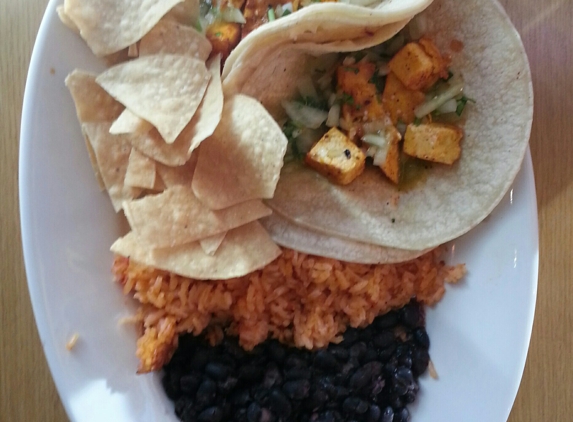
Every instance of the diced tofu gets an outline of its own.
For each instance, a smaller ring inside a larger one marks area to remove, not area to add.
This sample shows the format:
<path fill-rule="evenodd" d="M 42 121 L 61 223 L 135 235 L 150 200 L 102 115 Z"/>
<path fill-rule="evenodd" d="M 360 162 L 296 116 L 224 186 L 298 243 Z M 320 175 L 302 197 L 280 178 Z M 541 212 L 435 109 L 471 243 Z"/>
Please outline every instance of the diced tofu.
<path fill-rule="evenodd" d="M 417 126 L 412 124 L 408 125 L 404 138 L 404 144 L 403 149 L 406 154 L 425 160 L 451 165 L 460 157 L 461 149 L 460 143 L 463 136 L 463 132 L 460 128 L 450 125 L 435 123 L 421 124 Z"/>
<path fill-rule="evenodd" d="M 401 139 L 401 136 L 397 129 L 391 126 L 386 129 L 386 138 L 389 143 L 386 159 L 380 167 L 384 173 L 390 180 L 396 184 L 399 184 L 400 170 L 400 152 L 399 143 Z"/>
<path fill-rule="evenodd" d="M 246 21 L 242 28 L 242 38 L 244 38 L 255 29 L 265 23 L 269 23 L 268 12 L 269 7 L 275 8 L 277 6 L 281 4 L 287 3 L 287 1 L 281 0 L 246 0 L 244 9 L 243 10 L 243 14 Z"/>
<path fill-rule="evenodd" d="M 422 88 L 422 90 L 428 89 L 432 86 L 437 82 L 439 78 L 448 79 L 448 72 L 449 60 L 443 57 L 435 44 L 430 39 L 422 37 L 418 42 L 432 61 L 433 67 L 433 73 L 432 78 L 430 78 Z"/>
<path fill-rule="evenodd" d="M 434 64 L 431 58 L 419 44 L 412 42 L 405 45 L 389 62 L 389 68 L 408 89 L 413 90 L 419 90 L 426 86 L 429 80 L 431 80 L 434 74 Z"/>
<path fill-rule="evenodd" d="M 406 124 L 412 123 L 415 119 L 414 111 L 416 107 L 425 101 L 425 96 L 423 92 L 419 91 L 413 91 L 406 88 L 393 72 L 390 72 L 387 77 L 384 91 L 382 97 L 382 103 L 384 108 L 389 114 L 394 125 L 401 121 Z"/>
<path fill-rule="evenodd" d="M 337 83 L 338 87 L 342 92 L 351 97 L 347 103 L 352 106 L 356 106 L 361 107 L 369 104 L 375 98 L 377 93 L 375 84 L 370 83 L 376 69 L 376 64 L 369 62 L 361 62 L 356 64 L 348 65 L 341 64 L 337 70 Z"/>
<path fill-rule="evenodd" d="M 206 36 L 211 43 L 213 48 L 212 49 L 211 55 L 221 54 L 222 60 L 223 62 L 240 41 L 241 29 L 239 24 L 220 21 L 214 23 L 207 28 Z"/>
<path fill-rule="evenodd" d="M 341 185 L 346 185 L 350 183 L 363 172 L 365 165 L 365 155 L 356 145 L 349 140 L 347 136 L 336 128 L 332 128 L 322 137 L 306 155 L 305 162 L 320 173 L 334 182 Z"/>

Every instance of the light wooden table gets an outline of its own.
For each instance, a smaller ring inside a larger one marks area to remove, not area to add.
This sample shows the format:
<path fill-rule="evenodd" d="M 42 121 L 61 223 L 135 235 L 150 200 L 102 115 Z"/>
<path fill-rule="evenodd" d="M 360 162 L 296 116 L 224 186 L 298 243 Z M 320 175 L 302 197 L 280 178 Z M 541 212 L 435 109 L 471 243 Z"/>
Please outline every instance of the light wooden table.
<path fill-rule="evenodd" d="M 573 2 L 569 0 L 504 0 L 503 3 L 522 36 L 531 62 L 535 91 L 535 117 L 531 142 L 538 201 L 541 250 L 538 300 L 531 346 L 521 387 L 510 418 L 510 422 L 573 421 L 573 134 Z M 59 421 L 67 420 L 47 367 L 35 326 L 27 290 L 21 251 L 17 196 L 18 140 L 22 99 L 26 74 L 34 40 L 47 0 L 0 0 L 0 264 L 0 421 L 12 422 Z"/>

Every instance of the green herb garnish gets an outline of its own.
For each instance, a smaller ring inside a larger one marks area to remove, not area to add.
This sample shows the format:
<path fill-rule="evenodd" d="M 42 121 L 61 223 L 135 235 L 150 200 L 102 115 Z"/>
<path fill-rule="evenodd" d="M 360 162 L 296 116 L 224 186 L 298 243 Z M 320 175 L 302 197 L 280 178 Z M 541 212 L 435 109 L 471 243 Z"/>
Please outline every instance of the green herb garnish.
<path fill-rule="evenodd" d="M 289 9 L 285 9 L 283 12 L 281 17 L 284 17 L 290 15 L 292 13 Z"/>
<path fill-rule="evenodd" d="M 328 105 L 327 101 L 318 98 L 308 97 L 304 97 L 299 101 L 302 103 L 307 106 L 318 109 L 323 110 L 328 110 Z"/>
<path fill-rule="evenodd" d="M 377 70 L 372 77 L 369 82 L 370 83 L 374 84 L 376 86 L 377 92 L 382 93 L 384 90 L 386 81 L 386 77 L 382 76 L 380 76 L 377 68 Z"/>
<path fill-rule="evenodd" d="M 417 117 L 414 120 L 413 124 L 416 126 L 418 126 L 422 123 L 422 119 L 421 119 Z"/>
<path fill-rule="evenodd" d="M 354 103 L 354 98 L 350 95 L 351 94 L 343 93 L 341 98 L 342 102 L 349 105 L 353 105 Z"/>
<path fill-rule="evenodd" d="M 457 104 L 456 113 L 459 116 L 461 116 L 466 106 L 467 102 L 471 102 L 475 104 L 477 102 L 476 101 L 472 99 L 467 97 L 464 94 L 461 99 L 457 100 Z"/>
<path fill-rule="evenodd" d="M 351 73 L 358 74 L 360 69 L 352 67 L 348 66 L 345 66 L 344 69 L 344 71 L 349 72 L 353 72 Z"/>
<path fill-rule="evenodd" d="M 269 4 L 267 13 L 269 21 L 270 22 L 276 20 L 276 17 L 274 9 Z"/>

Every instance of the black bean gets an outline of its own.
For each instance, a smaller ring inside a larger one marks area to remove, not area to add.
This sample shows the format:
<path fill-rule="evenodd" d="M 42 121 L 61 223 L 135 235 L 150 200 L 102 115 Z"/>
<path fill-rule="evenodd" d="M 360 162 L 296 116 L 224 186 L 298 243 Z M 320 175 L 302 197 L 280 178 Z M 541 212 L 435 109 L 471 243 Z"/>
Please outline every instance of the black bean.
<path fill-rule="evenodd" d="M 358 397 L 349 397 L 344 400 L 343 405 L 343 411 L 346 415 L 350 415 L 363 414 L 367 412 L 369 408 L 369 406 L 367 402 L 363 400 Z"/>
<path fill-rule="evenodd" d="M 414 391 L 410 391 L 406 393 L 402 398 L 405 404 L 410 404 L 414 402 L 416 398 L 416 394 Z"/>
<path fill-rule="evenodd" d="M 273 386 L 282 384 L 283 378 L 278 367 L 275 363 L 270 363 L 267 367 L 263 380 L 264 387 L 268 388 L 272 388 Z"/>
<path fill-rule="evenodd" d="M 193 403 L 191 399 L 184 397 L 180 397 L 175 403 L 175 414 L 181 419 L 183 419 L 186 414 L 193 411 Z"/>
<path fill-rule="evenodd" d="M 400 320 L 406 327 L 413 328 L 420 326 L 423 322 L 423 318 L 420 307 L 416 304 L 411 303 L 407 305 L 400 309 L 399 314 Z"/>
<path fill-rule="evenodd" d="M 385 381 L 383 377 L 381 376 L 377 376 L 379 377 L 375 377 L 371 384 L 370 389 L 370 394 L 373 398 L 374 397 L 378 396 L 383 390 L 385 386 Z"/>
<path fill-rule="evenodd" d="M 371 374 L 367 368 L 361 367 L 351 376 L 348 384 L 350 388 L 356 390 L 360 390 L 371 382 L 372 378 Z"/>
<path fill-rule="evenodd" d="M 335 422 L 336 420 L 334 415 L 332 411 L 326 411 L 317 415 L 315 422 Z"/>
<path fill-rule="evenodd" d="M 229 397 L 229 399 L 230 403 L 237 407 L 240 407 L 246 405 L 251 399 L 250 393 L 247 389 L 243 389 L 241 390 L 237 390 L 232 393 Z"/>
<path fill-rule="evenodd" d="M 261 418 L 262 412 L 261 408 L 258 403 L 254 402 L 252 402 L 249 406 L 247 410 L 247 420 L 250 422 L 259 422 Z"/>
<path fill-rule="evenodd" d="M 389 406 L 383 410 L 382 415 L 380 419 L 380 422 L 393 422 L 394 414 L 393 408 Z"/>
<path fill-rule="evenodd" d="M 379 359 L 382 361 L 386 361 L 390 359 L 395 352 L 396 348 L 396 344 L 392 344 L 392 345 L 380 350 L 378 354 Z"/>
<path fill-rule="evenodd" d="M 283 365 L 287 368 L 303 368 L 307 366 L 307 362 L 300 356 L 296 354 L 290 354 L 286 359 Z"/>
<path fill-rule="evenodd" d="M 204 370 L 206 374 L 216 381 L 221 381 L 225 379 L 229 375 L 230 369 L 226 366 L 222 364 L 214 362 L 211 362 L 206 365 Z"/>
<path fill-rule="evenodd" d="M 400 397 L 398 396 L 392 396 L 389 401 L 390 406 L 395 409 L 398 409 L 404 406 L 404 404 Z"/>
<path fill-rule="evenodd" d="M 268 400 L 268 405 L 271 410 L 275 413 L 279 415 L 283 419 L 288 419 L 292 411 L 292 405 L 288 399 L 281 391 L 277 389 L 273 389 L 269 395 Z"/>
<path fill-rule="evenodd" d="M 310 389 L 310 385 L 309 381 L 305 379 L 306 380 L 298 380 L 285 382 L 283 386 L 283 390 L 286 395 L 292 399 L 297 400 L 301 400 L 307 397 Z"/>
<path fill-rule="evenodd" d="M 383 349 L 395 343 L 395 336 L 393 332 L 389 331 L 382 331 L 374 336 L 372 340 L 372 343 L 378 348 Z"/>
<path fill-rule="evenodd" d="M 296 367 L 289 369 L 284 372 L 284 379 L 288 381 L 292 380 L 305 379 L 310 379 L 311 377 L 311 373 L 309 369 L 304 367 Z"/>
<path fill-rule="evenodd" d="M 203 408 L 213 403 L 216 396 L 216 386 L 215 382 L 208 378 L 206 378 L 199 386 L 197 390 L 196 397 L 196 406 L 199 408 Z"/>
<path fill-rule="evenodd" d="M 181 392 L 180 385 L 180 380 L 181 376 L 178 372 L 172 371 L 174 372 L 166 372 L 163 376 L 162 380 L 162 384 L 167 396 L 172 400 L 176 400 L 180 396 Z"/>
<path fill-rule="evenodd" d="M 352 345 L 349 351 L 350 355 L 350 358 L 355 358 L 359 360 L 363 359 L 362 358 L 365 354 L 368 348 L 365 342 L 359 342 L 353 345 Z"/>
<path fill-rule="evenodd" d="M 220 422 L 223 418 L 223 412 L 221 408 L 214 406 L 215 407 L 210 407 L 204 410 L 199 414 L 197 418 L 198 422 Z"/>
<path fill-rule="evenodd" d="M 208 349 L 204 348 L 201 348 L 196 350 L 196 351 L 192 357 L 189 364 L 192 369 L 198 370 L 202 370 L 205 366 L 209 360 L 209 353 Z"/>
<path fill-rule="evenodd" d="M 414 332 L 414 338 L 417 344 L 424 349 L 428 350 L 430 346 L 430 340 L 426 330 L 424 327 L 418 327 Z"/>
<path fill-rule="evenodd" d="M 429 355 L 427 351 L 423 349 L 418 349 L 414 351 L 412 358 L 412 371 L 414 375 L 418 377 L 425 372 L 428 366 L 429 362 Z"/>
<path fill-rule="evenodd" d="M 222 345 L 228 355 L 237 361 L 241 361 L 245 358 L 247 354 L 244 350 L 238 343 L 235 338 L 225 338 Z"/>
<path fill-rule="evenodd" d="M 381 374 L 383 369 L 383 364 L 380 362 L 376 361 L 372 361 L 367 363 L 363 365 L 363 369 L 367 371 L 371 374 L 372 377 L 375 377 Z"/>
<path fill-rule="evenodd" d="M 264 372 L 264 367 L 257 365 L 253 364 L 249 364 L 240 367 L 238 371 L 238 378 L 247 382 L 256 382 L 260 380 L 263 376 Z"/>
<path fill-rule="evenodd" d="M 333 400 L 340 401 L 344 399 L 349 396 L 351 392 L 350 391 L 349 389 L 343 386 L 337 386 L 332 389 L 332 396 Z"/>
<path fill-rule="evenodd" d="M 326 391 L 321 389 L 317 389 L 317 390 L 313 392 L 310 396 L 305 402 L 305 408 L 312 412 L 319 410 L 329 399 L 329 395 Z"/>
<path fill-rule="evenodd" d="M 326 350 L 319 350 L 314 357 L 314 365 L 321 369 L 326 370 L 335 370 L 338 368 L 339 364 L 337 360 L 333 354 Z"/>
<path fill-rule="evenodd" d="M 339 346 L 335 346 L 328 349 L 333 356 L 338 360 L 342 362 L 346 362 L 347 361 L 349 357 L 349 350 Z"/>
<path fill-rule="evenodd" d="M 193 397 L 196 393 L 198 388 L 201 381 L 201 376 L 197 373 L 192 373 L 187 375 L 182 376 L 180 380 L 180 388 L 183 393 Z"/>
<path fill-rule="evenodd" d="M 283 362 L 287 354 L 285 347 L 275 340 L 271 340 L 268 345 L 267 349 L 270 357 L 273 360 L 279 364 Z"/>
<path fill-rule="evenodd" d="M 379 329 L 385 329 L 392 328 L 397 325 L 399 320 L 398 313 L 394 311 L 392 311 L 377 317 L 373 322 L 375 326 Z"/>
<path fill-rule="evenodd" d="M 410 414 L 406 407 L 403 408 L 396 411 L 393 420 L 393 422 L 409 422 L 410 420 Z"/>
<path fill-rule="evenodd" d="M 402 396 L 413 389 L 415 384 L 414 378 L 411 370 L 404 367 L 398 368 L 393 377 L 393 382 L 392 384 L 395 392 L 400 396 Z"/>
<path fill-rule="evenodd" d="M 348 347 L 355 343 L 359 338 L 360 336 L 358 330 L 354 328 L 350 327 L 344 332 L 343 337 L 343 341 L 339 344 L 344 347 Z"/>
<path fill-rule="evenodd" d="M 366 417 L 366 422 L 377 422 L 380 420 L 382 412 L 381 411 L 380 407 L 376 405 L 371 405 Z"/>
<path fill-rule="evenodd" d="M 223 381 L 217 383 L 217 387 L 220 393 L 226 395 L 228 394 L 234 389 L 238 382 L 238 379 L 234 377 L 230 376 Z"/>
<path fill-rule="evenodd" d="M 274 422 L 276 419 L 274 415 L 270 410 L 271 409 L 266 408 L 262 407 L 264 408 L 261 408 L 261 413 L 260 422 Z"/>

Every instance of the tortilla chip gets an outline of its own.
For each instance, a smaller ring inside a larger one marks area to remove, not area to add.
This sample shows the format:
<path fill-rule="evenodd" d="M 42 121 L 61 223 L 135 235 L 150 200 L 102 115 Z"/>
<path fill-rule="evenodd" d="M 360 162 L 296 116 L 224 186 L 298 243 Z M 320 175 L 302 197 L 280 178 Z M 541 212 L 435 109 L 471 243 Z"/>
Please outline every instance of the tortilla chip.
<path fill-rule="evenodd" d="M 140 118 L 127 109 L 126 108 L 116 120 L 115 120 L 110 128 L 110 134 L 125 134 L 129 133 L 144 134 L 148 133 L 153 127 L 152 124 Z"/>
<path fill-rule="evenodd" d="M 80 30 L 77 26 L 65 12 L 64 5 L 59 5 L 56 9 L 56 11 L 62 23 L 74 32 L 78 34 L 80 34 Z"/>
<path fill-rule="evenodd" d="M 183 0 L 67 0 L 64 5 L 65 14 L 72 20 L 79 29 L 82 36 L 96 56 L 100 57 L 114 53 L 125 48 L 141 39 L 163 16 L 177 4 Z"/>
<path fill-rule="evenodd" d="M 208 58 L 212 48 L 211 44 L 206 37 L 192 27 L 186 26 L 170 20 L 161 20 L 152 30 L 141 39 L 139 47 L 139 55 L 142 56 L 156 54 L 173 54 L 190 56 L 198 59 L 204 61 Z"/>
<path fill-rule="evenodd" d="M 177 55 L 156 55 L 141 57 L 135 60 L 120 64 L 109 69 L 96 78 L 97 83 L 132 112 L 141 118 L 151 123 L 158 131 L 166 142 L 171 144 L 188 124 L 195 113 L 203 97 L 211 76 L 203 61 L 189 57 Z"/>
<path fill-rule="evenodd" d="M 159 195 L 147 196 L 141 199 L 132 201 L 126 201 L 123 206 L 130 225 L 139 242 L 154 248 L 169 247 L 191 242 L 223 232 L 245 224 L 270 214 L 271 210 L 264 205 L 258 200 L 249 201 L 218 211 L 212 211 L 198 200 L 189 186 L 180 186 L 172 186 Z"/>
<path fill-rule="evenodd" d="M 206 139 L 213 134 L 221 119 L 224 103 L 224 99 L 221 78 L 221 56 L 217 55 L 207 62 L 207 67 L 212 76 L 204 96 L 202 102 L 190 123 L 191 129 L 191 138 L 189 149 L 191 153 L 194 150 Z"/>
<path fill-rule="evenodd" d="M 184 164 L 176 167 L 167 166 L 160 163 L 156 163 L 156 168 L 159 176 L 167 188 L 180 185 L 187 186 L 191 186 L 194 171 L 196 166 L 198 154 L 192 154 L 191 159 Z"/>
<path fill-rule="evenodd" d="M 243 276 L 267 265 L 281 254 L 280 248 L 274 243 L 261 225 L 255 221 L 228 232 L 214 256 L 210 256 L 205 253 L 198 242 L 191 243 L 171 248 L 153 250 L 139 243 L 133 232 L 117 240 L 111 247 L 111 251 L 120 255 L 128 257 L 139 263 L 195 279 L 228 279 Z"/>
<path fill-rule="evenodd" d="M 65 83 L 69 90 L 75 104 L 77 116 L 80 123 L 93 122 L 107 122 L 115 120 L 121 114 L 124 107 L 112 97 L 96 83 L 96 75 L 80 70 L 76 69 L 66 77 Z"/>
<path fill-rule="evenodd" d="M 88 137 L 83 127 L 82 128 L 82 133 L 84 137 L 86 148 L 87 149 L 91 165 L 94 172 L 94 175 L 97 181 L 101 191 L 105 191 L 105 185 L 102 178 L 97 161 L 94 150 Z"/>
<path fill-rule="evenodd" d="M 155 163 L 152 159 L 146 156 L 135 149 L 132 149 L 130 154 L 125 178 L 124 182 L 126 186 L 137 187 L 147 189 L 153 189 L 155 185 L 156 172 Z"/>
<path fill-rule="evenodd" d="M 195 25 L 199 18 L 200 14 L 200 4 L 199 0 L 186 0 L 174 6 L 164 17 L 163 20 L 172 20 L 181 24 L 186 25 Z"/>
<path fill-rule="evenodd" d="M 251 199 L 272 197 L 279 177 L 287 144 L 287 140 L 281 129 L 259 102 L 243 95 L 236 95 L 226 102 L 221 120 L 213 135 L 202 144 L 192 184 L 193 190 L 199 199 L 211 209 L 222 209 Z"/>
<path fill-rule="evenodd" d="M 224 232 L 199 240 L 200 245 L 203 250 L 207 255 L 214 256 L 216 252 L 222 243 L 225 237 L 227 232 Z"/>
<path fill-rule="evenodd" d="M 110 123 L 100 122 L 102 123 L 83 123 L 82 128 L 92 146 L 103 181 L 116 212 L 122 209 L 122 201 L 129 200 L 136 198 L 141 193 L 141 189 L 124 185 L 124 181 L 127 169 L 130 153 L 132 148 L 125 136 L 109 134 Z"/>

